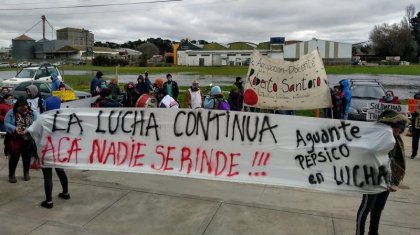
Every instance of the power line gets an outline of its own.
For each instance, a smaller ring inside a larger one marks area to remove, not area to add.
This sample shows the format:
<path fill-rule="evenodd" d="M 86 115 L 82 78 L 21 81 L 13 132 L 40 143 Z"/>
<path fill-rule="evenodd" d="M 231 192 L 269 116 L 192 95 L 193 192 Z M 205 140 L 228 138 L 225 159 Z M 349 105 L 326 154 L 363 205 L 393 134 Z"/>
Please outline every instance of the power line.
<path fill-rule="evenodd" d="M 188 3 L 188 5 L 184 5 L 184 6 L 180 5 L 174 6 L 166 6 L 152 7 L 142 8 L 144 7 L 138 8 L 134 7 L 129 9 L 119 10 L 113 10 L 91 11 L 84 11 L 80 12 L 80 11 L 77 12 L 69 11 L 57 13 L 48 13 L 48 16 L 57 15 L 76 15 L 95 14 L 112 13 L 131 12 L 134 10 L 140 10 L 149 11 L 154 9 L 171 8 L 182 8 L 194 6 L 207 5 L 217 4 L 221 2 L 224 3 L 228 2 L 227 0 L 213 0 L 213 1 L 198 3 Z M 0 15 L 0 18 L 4 16 L 22 16 L 18 13 L 14 13 L 8 14 L 4 14 Z M 25 14 L 25 16 L 39 16 L 39 14 Z M 241 0 L 230 0 L 229 2 L 236 2 Z M 44 9 L 47 10 L 49 9 Z"/>
<path fill-rule="evenodd" d="M 118 6 L 126 6 L 131 5 L 148 4 L 163 3 L 174 2 L 179 2 L 184 0 L 158 0 L 156 1 L 143 2 L 125 3 L 121 3 L 101 4 L 84 5 L 68 6 L 48 7 L 48 9 L 61 9 L 80 8 L 86 8 L 99 7 Z M 0 11 L 19 11 L 38 10 L 46 10 L 46 8 L 44 7 L 36 7 L 34 8 L 6 8 L 0 9 Z"/>
<path fill-rule="evenodd" d="M 36 5 L 48 3 L 47 4 L 55 3 L 53 4 L 58 4 L 70 2 L 79 2 L 74 0 L 69 0 L 67 1 L 59 1 L 61 2 L 54 1 L 38 2 L 30 2 L 14 3 L 2 3 L 3 6 L 8 5 L 24 5 L 22 4 L 29 5 Z M 97 1 L 95 0 L 83 0 L 86 1 Z"/>

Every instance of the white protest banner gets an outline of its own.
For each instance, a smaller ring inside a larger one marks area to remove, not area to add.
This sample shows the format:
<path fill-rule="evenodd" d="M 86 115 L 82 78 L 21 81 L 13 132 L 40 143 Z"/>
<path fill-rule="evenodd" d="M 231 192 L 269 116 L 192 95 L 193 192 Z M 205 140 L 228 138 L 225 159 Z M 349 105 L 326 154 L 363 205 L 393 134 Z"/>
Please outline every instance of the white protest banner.
<path fill-rule="evenodd" d="M 252 56 L 245 83 L 244 98 L 244 104 L 253 107 L 287 110 L 296 110 L 322 108 L 331 107 L 331 97 L 326 74 L 323 63 L 318 51 L 314 51 L 293 62 L 282 60 L 275 60 L 261 54 L 255 50 Z"/>
<path fill-rule="evenodd" d="M 394 104 L 388 103 L 384 103 L 377 101 L 371 101 L 373 102 L 368 102 L 368 107 L 366 119 L 370 121 L 376 121 L 381 113 L 385 110 L 393 110 L 402 114 L 407 115 L 409 114 L 408 107 L 407 105 Z"/>
<path fill-rule="evenodd" d="M 133 172 L 178 176 L 216 180 L 286 186 L 337 192 L 351 192 L 373 193 L 386 190 L 389 172 L 387 167 L 389 163 L 388 152 L 393 148 L 394 140 L 391 128 L 380 123 L 356 122 L 261 113 L 231 112 L 208 110 L 166 109 L 117 109 L 82 108 L 78 109 L 65 109 L 43 113 L 29 129 L 37 144 L 41 164 L 46 167 Z"/>

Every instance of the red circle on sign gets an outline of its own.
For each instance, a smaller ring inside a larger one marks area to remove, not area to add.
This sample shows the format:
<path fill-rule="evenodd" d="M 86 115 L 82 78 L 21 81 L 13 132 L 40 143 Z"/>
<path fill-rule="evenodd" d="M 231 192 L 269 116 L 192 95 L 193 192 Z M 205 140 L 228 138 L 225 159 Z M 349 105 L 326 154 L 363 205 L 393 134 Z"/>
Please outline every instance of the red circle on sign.
<path fill-rule="evenodd" d="M 255 91 L 251 89 L 247 89 L 246 91 L 245 89 L 244 96 L 244 103 L 248 105 L 254 105 L 258 103 L 258 96 Z"/>

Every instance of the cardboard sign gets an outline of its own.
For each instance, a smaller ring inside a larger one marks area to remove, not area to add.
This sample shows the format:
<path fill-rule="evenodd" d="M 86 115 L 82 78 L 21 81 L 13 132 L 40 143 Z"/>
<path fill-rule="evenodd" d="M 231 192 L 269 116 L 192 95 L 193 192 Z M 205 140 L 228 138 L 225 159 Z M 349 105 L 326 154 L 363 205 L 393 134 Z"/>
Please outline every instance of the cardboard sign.
<path fill-rule="evenodd" d="M 368 107 L 366 119 L 370 121 L 374 121 L 378 119 L 379 115 L 385 110 L 393 110 L 397 112 L 401 113 L 407 116 L 409 115 L 408 106 L 406 105 L 394 104 L 386 103 L 382 103 L 378 101 L 368 102 Z"/>
<path fill-rule="evenodd" d="M 74 91 L 72 90 L 65 90 L 61 91 L 61 90 L 59 91 L 52 91 L 52 96 L 56 96 L 60 98 L 63 101 L 69 101 L 76 100 L 77 98 Z"/>
<path fill-rule="evenodd" d="M 390 126 L 378 123 L 344 121 L 262 113 L 230 112 L 211 110 L 156 109 L 122 108 L 118 109 L 94 108 L 55 110 L 43 113 L 29 129 L 37 144 L 39 156 L 44 167 L 56 167 L 78 169 L 120 171 L 177 176 L 258 184 L 286 186 L 336 192 L 376 193 L 386 190 L 390 174 L 388 153 L 393 147 L 395 142 Z"/>
<path fill-rule="evenodd" d="M 322 60 L 317 50 L 311 53 L 294 62 L 282 60 L 275 60 L 260 54 L 257 50 L 253 53 L 249 67 L 245 83 L 244 100 L 244 104 L 248 106 L 261 108 L 287 110 L 295 110 L 324 108 L 331 107 L 331 97 L 326 74 Z"/>

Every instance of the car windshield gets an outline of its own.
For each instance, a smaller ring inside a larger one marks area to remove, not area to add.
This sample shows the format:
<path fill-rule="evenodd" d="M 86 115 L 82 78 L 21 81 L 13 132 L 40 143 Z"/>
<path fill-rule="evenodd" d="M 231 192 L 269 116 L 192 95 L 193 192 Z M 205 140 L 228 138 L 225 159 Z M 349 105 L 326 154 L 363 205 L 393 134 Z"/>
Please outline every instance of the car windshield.
<path fill-rule="evenodd" d="M 378 99 L 382 98 L 385 94 L 385 92 L 382 87 L 378 86 L 374 86 L 358 85 L 353 85 L 352 90 L 351 88 L 352 96 L 352 97 L 357 98 L 363 98 Z"/>
<path fill-rule="evenodd" d="M 16 78 L 33 78 L 36 72 L 36 69 L 25 69 L 27 68 L 23 69 L 16 75 Z"/>

